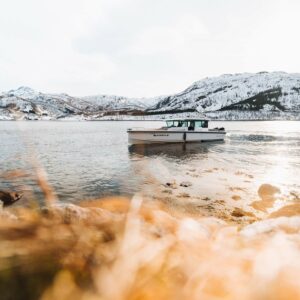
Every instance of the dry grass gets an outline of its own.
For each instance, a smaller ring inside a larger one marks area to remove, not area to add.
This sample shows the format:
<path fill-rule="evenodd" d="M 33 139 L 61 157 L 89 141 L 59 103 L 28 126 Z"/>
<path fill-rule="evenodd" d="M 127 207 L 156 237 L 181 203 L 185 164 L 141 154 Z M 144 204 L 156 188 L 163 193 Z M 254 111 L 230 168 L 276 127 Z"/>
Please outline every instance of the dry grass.
<path fill-rule="evenodd" d="M 136 196 L 132 199 L 120 197 L 83 201 L 77 205 L 58 203 L 55 194 L 47 182 L 46 174 L 39 170 L 37 180 L 45 196 L 45 207 L 26 208 L 19 206 L 0 210 L 0 299 L 41 299 L 45 300 L 68 299 L 142 300 L 159 299 L 201 299 L 205 300 L 230 299 L 257 300 L 266 299 L 300 299 L 300 228 L 299 205 L 290 204 L 271 214 L 269 219 L 244 226 L 227 223 L 221 219 L 197 216 L 189 217 L 186 213 L 159 202 L 143 201 L 142 196 Z M 273 201 L 275 190 L 270 185 L 265 185 L 259 190 L 262 201 Z M 242 219 L 246 213 L 240 209 L 232 212 Z M 16 176 L 12 173 L 6 176 Z"/>
<path fill-rule="evenodd" d="M 50 205 L 46 208 L 39 210 L 20 208 L 11 209 L 2 214 L 0 225 L 0 285 L 1 299 L 153 299 L 300 299 L 300 234 L 300 217 L 279 218 L 258 222 L 241 229 L 214 218 L 201 218 L 197 220 L 167 211 L 165 207 L 157 203 L 142 203 L 142 199 L 137 196 L 131 200 L 124 198 L 114 198 L 82 202 L 79 206 L 71 205 Z"/>

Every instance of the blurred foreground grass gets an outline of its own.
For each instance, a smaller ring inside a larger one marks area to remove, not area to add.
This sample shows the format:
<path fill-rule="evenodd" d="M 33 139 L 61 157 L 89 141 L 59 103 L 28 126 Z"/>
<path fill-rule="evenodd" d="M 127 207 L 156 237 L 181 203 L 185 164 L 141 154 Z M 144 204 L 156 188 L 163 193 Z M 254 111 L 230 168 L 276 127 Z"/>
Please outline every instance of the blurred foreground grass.
<path fill-rule="evenodd" d="M 78 205 L 50 203 L 45 208 L 30 208 L 14 207 L 2 210 L 0 220 L 0 291 L 1 299 L 112 299 L 295 299 L 300 299 L 300 219 L 297 215 L 287 217 L 280 215 L 275 218 L 259 221 L 241 228 L 215 218 L 190 218 L 181 213 L 170 211 L 160 203 L 152 202 L 143 203 L 142 198 L 137 196 L 132 199 L 120 198 L 112 198 L 82 202 Z"/>

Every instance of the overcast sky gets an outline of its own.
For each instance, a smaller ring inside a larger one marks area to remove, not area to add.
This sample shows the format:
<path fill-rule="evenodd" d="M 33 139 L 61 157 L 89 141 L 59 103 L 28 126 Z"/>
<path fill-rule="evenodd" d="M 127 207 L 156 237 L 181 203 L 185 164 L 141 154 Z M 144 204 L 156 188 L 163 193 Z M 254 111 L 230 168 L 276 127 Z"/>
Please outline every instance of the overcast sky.
<path fill-rule="evenodd" d="M 274 71 L 300 72 L 300 44 L 299 40 L 300 20 L 300 0 L 25 0 L 2 0 L 0 6 L 0 90 L 4 91 L 24 85 L 45 92 L 64 92 L 74 95 L 113 94 L 136 97 L 161 95 L 179 92 L 194 82 L 208 76 L 217 76 L 224 73 Z"/>

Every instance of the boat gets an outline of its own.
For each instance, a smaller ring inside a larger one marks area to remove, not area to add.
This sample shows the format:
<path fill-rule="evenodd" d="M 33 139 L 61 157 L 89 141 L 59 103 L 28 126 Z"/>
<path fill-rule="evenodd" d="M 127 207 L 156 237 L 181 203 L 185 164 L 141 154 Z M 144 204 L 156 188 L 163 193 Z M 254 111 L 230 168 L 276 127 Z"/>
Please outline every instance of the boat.
<path fill-rule="evenodd" d="M 157 129 L 137 128 L 131 128 L 127 129 L 128 137 L 128 141 L 130 145 L 141 144 L 164 143 L 184 143 L 195 142 L 216 141 L 220 141 L 224 140 L 226 133 L 225 128 L 217 128 L 209 129 L 209 119 L 197 119 L 187 118 L 185 119 L 172 119 L 166 121 L 166 126 Z"/>

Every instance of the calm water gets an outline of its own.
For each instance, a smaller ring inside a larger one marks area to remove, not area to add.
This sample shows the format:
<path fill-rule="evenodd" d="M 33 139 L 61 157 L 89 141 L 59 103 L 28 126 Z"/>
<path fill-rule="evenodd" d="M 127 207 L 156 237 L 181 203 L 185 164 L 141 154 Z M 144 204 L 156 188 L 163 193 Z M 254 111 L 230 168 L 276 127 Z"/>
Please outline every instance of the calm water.
<path fill-rule="evenodd" d="M 236 172 L 243 171 L 259 182 L 267 182 L 278 185 L 282 188 L 292 191 L 299 191 L 300 187 L 299 177 L 300 171 L 300 122 L 212 122 L 211 127 L 224 126 L 228 132 L 225 142 L 179 145 L 156 145 L 144 147 L 128 147 L 126 129 L 132 127 L 159 127 L 164 123 L 158 122 L 0 122 L 0 169 L 2 174 L 9 170 L 21 169 L 27 171 L 30 176 L 17 179 L 2 178 L 0 182 L 0 189 L 10 188 L 16 190 L 33 189 L 37 198 L 41 196 L 34 179 L 34 166 L 38 163 L 47 171 L 49 181 L 61 200 L 68 201 L 119 194 L 131 195 L 145 186 L 151 176 L 163 181 L 172 175 L 177 176 L 184 168 L 196 166 L 215 167 L 228 171 Z"/>

